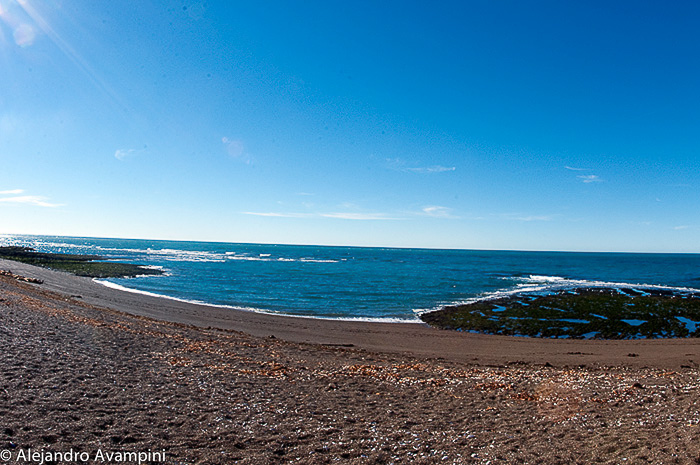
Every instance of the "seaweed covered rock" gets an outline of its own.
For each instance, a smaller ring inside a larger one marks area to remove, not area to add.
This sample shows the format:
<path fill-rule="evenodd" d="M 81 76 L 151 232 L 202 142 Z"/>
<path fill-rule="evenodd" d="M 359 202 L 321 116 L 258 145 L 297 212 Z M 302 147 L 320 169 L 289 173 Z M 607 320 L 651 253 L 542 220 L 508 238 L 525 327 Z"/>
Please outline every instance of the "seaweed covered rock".
<path fill-rule="evenodd" d="M 161 270 L 153 269 L 133 264 L 103 261 L 102 257 L 94 255 L 82 255 L 38 252 L 34 249 L 27 247 L 8 246 L 0 248 L 0 258 L 71 273 L 80 276 L 99 278 L 122 277 L 132 277 L 142 275 L 155 275 L 162 274 Z"/>
<path fill-rule="evenodd" d="M 494 334 L 552 338 L 577 338 L 616 339 L 700 337 L 700 294 L 689 291 L 677 291 L 666 289 L 603 288 L 578 288 L 545 293 L 523 293 L 497 299 L 476 301 L 472 303 L 449 307 L 421 315 L 423 321 L 438 328 Z"/>

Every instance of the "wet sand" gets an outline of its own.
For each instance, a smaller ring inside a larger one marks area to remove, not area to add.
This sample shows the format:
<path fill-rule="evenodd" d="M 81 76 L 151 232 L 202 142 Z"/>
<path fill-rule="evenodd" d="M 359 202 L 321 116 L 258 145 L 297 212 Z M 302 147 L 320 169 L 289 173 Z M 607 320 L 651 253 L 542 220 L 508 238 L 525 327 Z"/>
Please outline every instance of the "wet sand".
<path fill-rule="evenodd" d="M 0 449 L 11 451 L 13 462 L 25 450 L 104 452 L 164 451 L 168 463 L 696 463 L 700 457 L 699 352 L 696 340 L 618 341 L 556 341 L 466 334 L 432 329 L 421 324 L 391 324 L 330 321 L 272 316 L 203 306 L 109 289 L 92 281 L 13 262 L 0 262 L 0 269 L 44 281 L 39 286 L 0 275 L 0 364 Z"/>

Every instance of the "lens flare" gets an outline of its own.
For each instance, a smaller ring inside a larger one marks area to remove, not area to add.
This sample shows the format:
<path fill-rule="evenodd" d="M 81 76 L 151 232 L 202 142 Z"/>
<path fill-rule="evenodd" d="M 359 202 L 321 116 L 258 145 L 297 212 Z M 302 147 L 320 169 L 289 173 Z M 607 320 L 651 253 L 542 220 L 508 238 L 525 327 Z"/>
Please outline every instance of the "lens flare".
<path fill-rule="evenodd" d="M 21 24 L 14 30 L 13 35 L 16 44 L 21 47 L 27 47 L 32 45 L 36 37 L 36 33 L 33 27 L 27 24 Z"/>

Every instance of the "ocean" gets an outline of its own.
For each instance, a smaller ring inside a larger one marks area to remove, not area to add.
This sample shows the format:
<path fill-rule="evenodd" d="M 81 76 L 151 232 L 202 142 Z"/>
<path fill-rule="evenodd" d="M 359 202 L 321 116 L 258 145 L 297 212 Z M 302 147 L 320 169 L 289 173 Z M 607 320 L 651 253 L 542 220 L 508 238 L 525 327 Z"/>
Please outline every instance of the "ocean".
<path fill-rule="evenodd" d="M 38 251 L 98 255 L 107 260 L 122 261 L 164 270 L 164 275 L 101 280 L 104 285 L 218 306 L 225 312 L 229 307 L 270 313 L 327 318 L 391 321 L 417 321 L 420 313 L 451 305 L 520 292 L 589 286 L 661 287 L 691 289 L 700 288 L 700 254 L 587 253 L 413 249 L 252 244 L 68 237 L 0 235 L 0 245 L 17 245 L 33 247 Z"/>

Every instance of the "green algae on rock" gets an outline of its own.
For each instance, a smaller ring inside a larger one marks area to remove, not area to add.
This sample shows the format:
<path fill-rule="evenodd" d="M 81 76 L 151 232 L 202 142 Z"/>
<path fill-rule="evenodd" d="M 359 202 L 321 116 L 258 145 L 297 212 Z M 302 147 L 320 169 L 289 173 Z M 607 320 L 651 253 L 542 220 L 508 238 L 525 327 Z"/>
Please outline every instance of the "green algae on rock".
<path fill-rule="evenodd" d="M 700 337 L 700 293 L 691 291 L 674 291 L 663 289 L 600 288 L 578 288 L 546 293 L 523 293 L 501 298 L 448 307 L 421 315 L 421 320 L 437 328 L 493 334 L 551 338 L 564 338 L 623 339 Z"/>
<path fill-rule="evenodd" d="M 100 278 L 132 277 L 142 275 L 156 275 L 163 274 L 161 270 L 126 263 L 98 261 L 104 258 L 93 255 L 85 255 L 50 253 L 38 252 L 29 247 L 22 247 L 11 246 L 7 247 L 0 247 L 0 258 L 29 264 L 60 271 L 68 272 L 80 276 Z"/>

